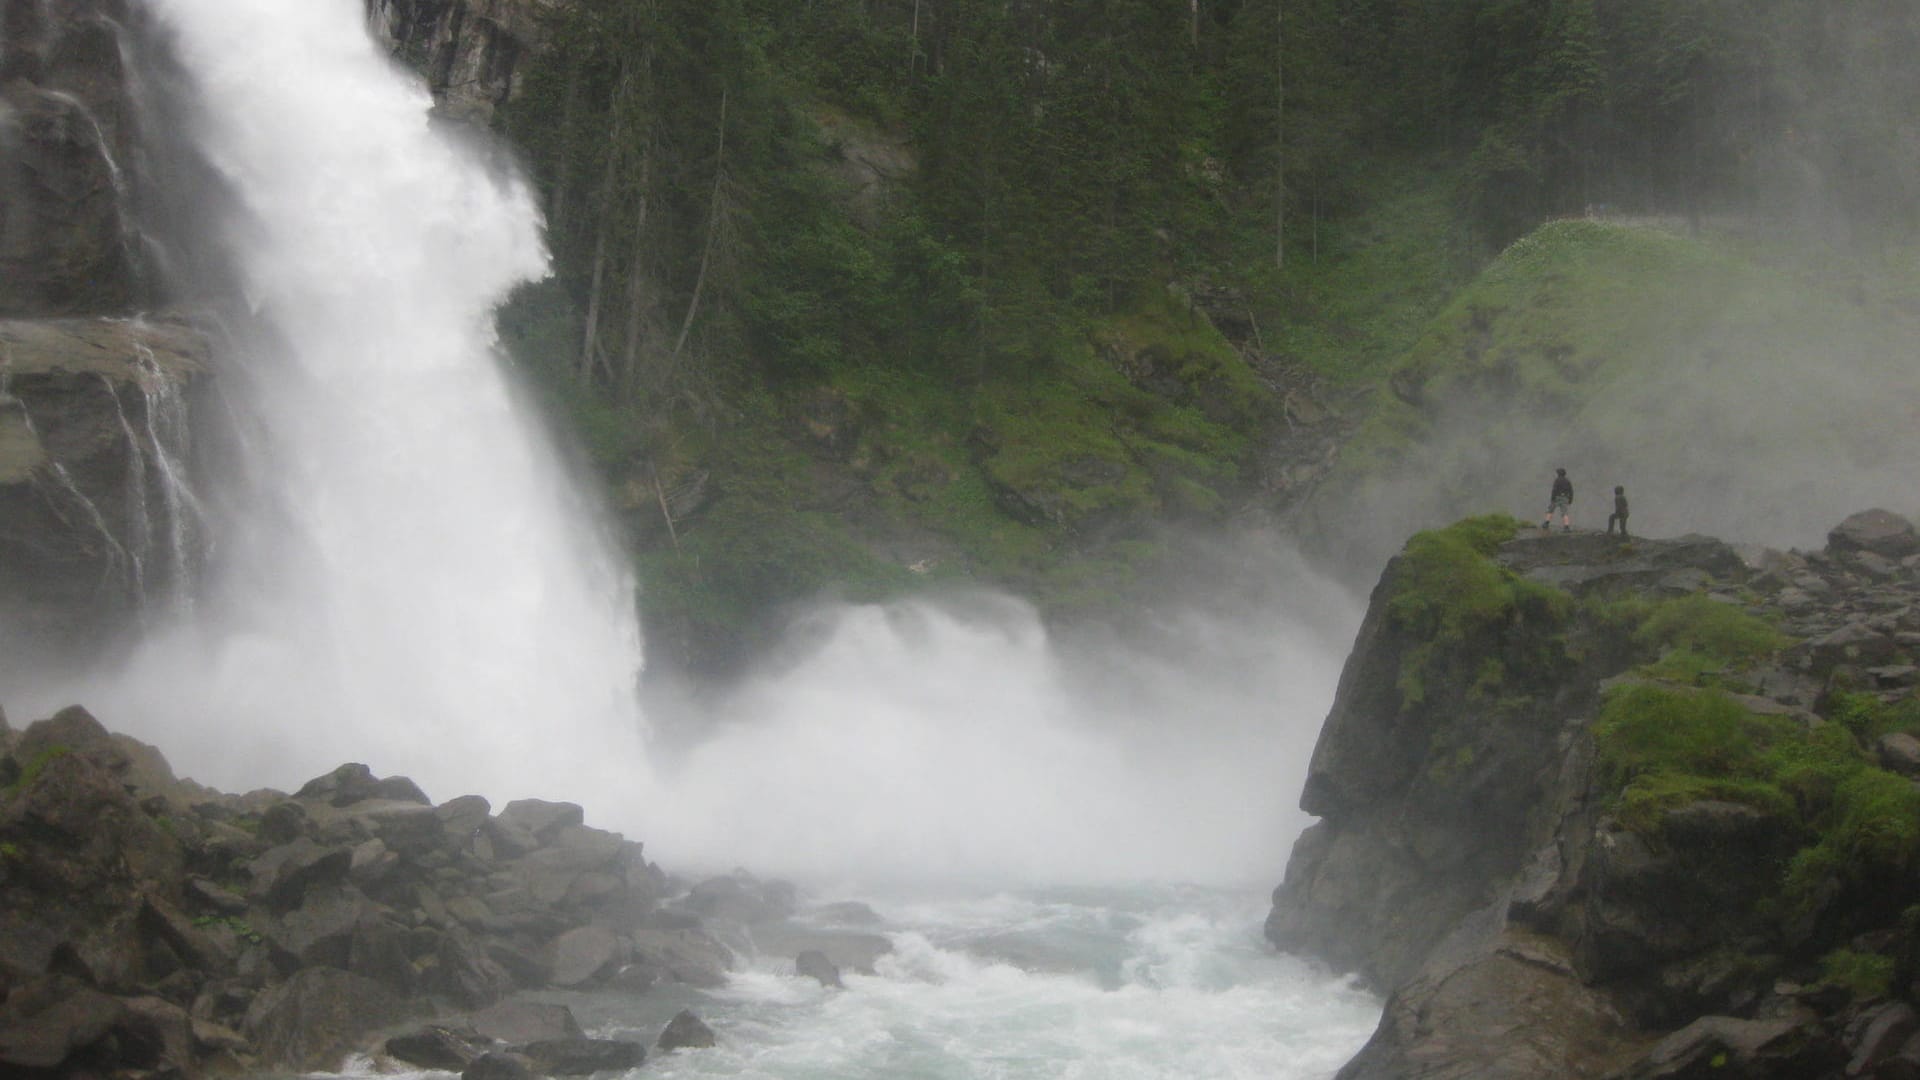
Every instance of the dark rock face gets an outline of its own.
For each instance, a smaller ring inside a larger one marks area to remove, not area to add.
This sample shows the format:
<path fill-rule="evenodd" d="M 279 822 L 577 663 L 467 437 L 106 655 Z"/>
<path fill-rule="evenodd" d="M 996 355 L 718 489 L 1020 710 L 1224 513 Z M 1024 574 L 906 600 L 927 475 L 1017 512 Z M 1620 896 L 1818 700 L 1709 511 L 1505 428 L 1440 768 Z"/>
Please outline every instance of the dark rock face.
<path fill-rule="evenodd" d="M 0 320 L 0 492 L 0 608 L 9 627 L 0 668 L 25 668 L 54 655 L 86 655 L 100 648 L 115 625 L 146 598 L 180 586 L 197 561 L 200 524 L 183 489 L 187 476 L 189 413 L 188 385 L 208 367 L 208 343 L 199 331 L 183 323 L 153 320 Z"/>
<path fill-rule="evenodd" d="M 491 122 L 494 110 L 508 101 L 518 88 L 518 77 L 525 55 L 540 42 L 538 15 L 546 5 L 542 0 L 365 0 L 370 24 L 396 57 L 425 75 L 440 112 L 448 118 L 484 126 Z"/>
<path fill-rule="evenodd" d="M 231 797 L 176 779 L 156 750 L 112 733 L 75 707 L 0 740 L 0 970 L 0 1065 L 118 1074 L 123 1070 L 327 1069 L 406 1017 L 473 1009 L 472 1016 L 396 1037 L 390 1056 L 439 1068 L 520 1067 L 550 1075 L 630 1068 L 642 1059 L 638 1044 L 588 1041 L 565 1008 L 506 1000 L 520 990 L 619 984 L 642 993 L 656 977 L 711 987 L 724 981 L 730 954 L 697 923 L 668 932 L 644 926 L 661 900 L 666 876 L 643 860 L 640 844 L 581 823 L 579 807 L 542 803 L 532 829 L 500 821 L 474 796 L 432 806 L 406 777 L 377 777 L 364 765 L 344 765 L 287 796 L 271 791 Z"/>
<path fill-rule="evenodd" d="M 1298 839 L 1266 929 L 1275 944 L 1357 970 L 1391 994 L 1379 1030 L 1341 1080 L 1423 1077 L 1823 1077 L 1920 1075 L 1915 949 L 1896 912 L 1920 897 L 1909 878 L 1849 894 L 1882 913 L 1838 911 L 1841 883 L 1808 893 L 1800 914 L 1756 902 L 1776 895 L 1805 835 L 1773 810 L 1709 793 L 1675 795 L 1631 822 L 1601 775 L 1593 729 L 1606 689 L 1649 679 L 1632 632 L 1608 621 L 1606 602 L 1694 596 L 1758 614 L 1781 631 L 1781 647 L 1740 673 L 1729 707 L 1800 732 L 1837 723 L 1831 704 L 1845 695 L 1911 714 L 1912 690 L 1903 673 L 1920 649 L 1920 563 L 1905 551 L 1912 527 L 1893 515 L 1875 511 L 1848 519 L 1823 552 L 1740 554 L 1706 538 L 1621 543 L 1594 536 L 1527 533 L 1501 546 L 1492 561 L 1511 580 L 1570 593 L 1567 603 L 1513 606 L 1500 620 L 1445 642 L 1422 636 L 1406 617 L 1411 554 L 1390 564 L 1375 595 L 1310 767 L 1302 806 L 1323 818 Z M 1890 1001 L 1808 989 L 1832 944 L 1895 959 Z M 1861 728 L 1832 742 L 1889 771 L 1876 780 L 1890 791 L 1920 758 L 1912 733 Z"/>
<path fill-rule="evenodd" d="M 11 0 L 0 11 L 6 22 L 0 36 L 0 316 L 108 313 L 132 307 L 136 290 L 126 163 L 131 163 L 136 139 L 121 61 L 120 34 L 128 13 L 116 0 L 68 0 L 54 5 Z"/>
<path fill-rule="evenodd" d="M 198 559 L 200 524 L 183 490 L 189 482 L 190 385 L 208 367 L 206 335 L 181 321 L 141 316 L 156 304 L 156 283 L 141 270 L 147 241 L 139 209 L 145 147 L 123 57 L 134 54 L 128 30 L 138 16 L 119 0 L 8 1 L 0 6 L 0 627 L 0 679 L 60 659 L 97 655 L 120 622 L 144 600 L 184 585 Z"/>
<path fill-rule="evenodd" d="M 658 1048 L 664 1052 L 694 1048 L 710 1048 L 717 1044 L 713 1030 L 689 1010 L 681 1010 L 664 1028 L 657 1042 Z"/>

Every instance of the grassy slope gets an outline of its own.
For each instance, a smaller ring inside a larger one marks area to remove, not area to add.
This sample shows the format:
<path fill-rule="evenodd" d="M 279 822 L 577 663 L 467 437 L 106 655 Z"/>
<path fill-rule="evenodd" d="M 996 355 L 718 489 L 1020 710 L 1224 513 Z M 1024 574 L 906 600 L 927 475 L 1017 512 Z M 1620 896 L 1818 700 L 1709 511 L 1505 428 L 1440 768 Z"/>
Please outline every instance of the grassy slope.
<path fill-rule="evenodd" d="M 1664 534 L 1693 530 L 1784 545 L 1806 543 L 1847 513 L 1908 491 L 1896 464 L 1920 452 L 1920 375 L 1908 345 L 1920 332 L 1920 295 L 1913 278 L 1848 259 L 1712 236 L 1695 237 L 1644 226 L 1573 220 L 1549 223 L 1512 245 L 1452 298 L 1385 378 L 1363 422 L 1315 499 L 1317 521 L 1334 535 L 1358 520 L 1387 539 L 1485 506 L 1537 514 L 1551 465 L 1569 465 L 1582 486 L 1581 523 L 1598 527 L 1607 511 L 1606 486 L 1622 482 L 1633 495 L 1636 519 Z M 1362 564 L 1384 552 L 1360 551 Z"/>

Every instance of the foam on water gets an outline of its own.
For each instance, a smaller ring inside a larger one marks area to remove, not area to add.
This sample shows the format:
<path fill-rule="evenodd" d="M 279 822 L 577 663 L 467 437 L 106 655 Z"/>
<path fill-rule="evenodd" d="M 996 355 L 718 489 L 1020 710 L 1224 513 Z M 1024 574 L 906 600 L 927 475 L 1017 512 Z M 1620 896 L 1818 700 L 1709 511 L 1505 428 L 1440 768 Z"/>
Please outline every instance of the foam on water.
<path fill-rule="evenodd" d="M 1194 1080 L 1324 1080 L 1362 1045 L 1378 1019 L 1379 1002 L 1343 979 L 1267 950 L 1259 940 L 1260 896 L 1189 889 L 1110 889 L 1066 894 L 1003 893 L 992 896 L 874 903 L 889 922 L 894 951 L 880 960 L 873 975 L 843 973 L 847 989 L 835 992 L 794 974 L 789 958 L 765 958 L 692 1007 L 720 1033 L 720 1045 L 711 1050 L 658 1056 L 644 1068 L 648 1077 L 747 1077 L 756 1080 Z M 649 1007 L 642 1000 L 604 998 L 575 1008 L 596 1018 L 595 1034 L 650 1039 L 676 1002 Z M 1052 962 L 1019 964 L 994 956 L 998 932 L 1018 925 L 1042 953 L 1057 945 Z"/>

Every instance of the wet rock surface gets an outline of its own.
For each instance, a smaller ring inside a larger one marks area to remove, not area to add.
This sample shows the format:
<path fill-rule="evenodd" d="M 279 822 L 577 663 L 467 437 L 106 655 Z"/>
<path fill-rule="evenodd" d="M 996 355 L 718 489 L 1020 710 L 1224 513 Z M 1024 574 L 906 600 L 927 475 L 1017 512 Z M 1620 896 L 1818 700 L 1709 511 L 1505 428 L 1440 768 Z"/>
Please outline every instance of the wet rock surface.
<path fill-rule="evenodd" d="M 577 805 L 521 805 L 504 821 L 473 795 L 432 805 L 413 783 L 349 763 L 293 794 L 224 795 L 175 778 L 156 750 L 115 735 L 78 708 L 1 736 L 0 768 L 10 779 L 0 797 L 0 1069 L 174 1069 L 189 1077 L 229 1069 L 330 1069 L 347 1053 L 375 1049 L 414 1066 L 458 1070 L 517 1067 L 532 1075 L 576 1075 L 631 1068 L 643 1059 L 640 1044 L 587 1038 L 565 1007 L 517 998 L 525 992 L 615 987 L 637 993 L 658 982 L 720 986 L 733 957 L 696 916 L 666 913 L 661 904 L 677 891 L 636 841 L 586 825 Z M 522 839 L 518 846 L 491 843 L 497 828 Z M 755 883 L 753 888 L 783 893 L 791 887 Z"/>
<path fill-rule="evenodd" d="M 525 56 L 541 42 L 539 17 L 552 0 L 365 0 L 369 23 L 397 58 L 425 74 L 439 113 L 447 118 L 484 127 L 491 122 L 494 111 L 514 96 Z"/>
<path fill-rule="evenodd" d="M 97 656 L 136 607 L 174 587 L 197 558 L 190 501 L 182 496 L 190 461 L 189 387 L 207 371 L 207 335 L 186 321 L 148 314 L 161 304 L 154 276 L 143 271 L 160 230 L 148 230 L 147 190 L 137 164 L 157 158 L 130 89 L 140 12 L 117 0 L 70 0 L 62 3 L 7 3 L 0 40 L 0 677 L 46 664 L 54 658 Z"/>
<path fill-rule="evenodd" d="M 1800 914 L 1755 900 L 1776 894 L 1803 838 L 1760 805 L 1711 795 L 1673 796 L 1651 817 L 1629 824 L 1600 774 L 1593 728 L 1608 690 L 1647 682 L 1645 643 L 1618 629 L 1619 606 L 1690 597 L 1757 615 L 1780 630 L 1780 645 L 1718 693 L 1748 715 L 1810 733 L 1841 722 L 1844 710 L 1910 708 L 1920 643 L 1920 567 L 1911 523 L 1879 509 L 1847 518 L 1820 552 L 1742 551 L 1704 537 L 1657 540 L 1524 531 L 1493 554 L 1521 599 L 1496 623 L 1437 646 L 1394 613 L 1416 570 L 1399 558 L 1383 574 L 1310 767 L 1302 807 L 1322 818 L 1298 840 L 1266 928 L 1276 945 L 1358 971 L 1390 996 L 1377 1035 L 1340 1075 L 1345 1080 L 1423 1077 L 1887 1077 L 1920 1075 L 1914 1006 L 1920 949 L 1901 911 L 1920 901 L 1920 878 L 1805 890 Z M 1848 744 L 1890 784 L 1920 774 L 1920 745 L 1909 730 L 1857 733 Z M 1834 955 L 1877 957 L 1879 981 L 1847 983 L 1828 973 Z M 1449 648 L 1476 666 L 1448 665 Z M 1567 599 L 1525 592 L 1532 583 Z"/>

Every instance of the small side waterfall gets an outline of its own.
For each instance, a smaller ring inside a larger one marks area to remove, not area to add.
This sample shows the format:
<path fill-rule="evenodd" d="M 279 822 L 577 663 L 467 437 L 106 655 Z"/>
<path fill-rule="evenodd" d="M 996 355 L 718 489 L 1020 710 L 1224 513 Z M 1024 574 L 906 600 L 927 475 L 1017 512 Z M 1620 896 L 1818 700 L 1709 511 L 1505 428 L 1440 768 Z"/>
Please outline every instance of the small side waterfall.
<path fill-rule="evenodd" d="M 148 7 L 185 75 L 196 150 L 216 169 L 232 201 L 214 214 L 223 239 L 222 282 L 236 281 L 244 299 L 218 366 L 224 394 L 246 415 L 244 489 L 208 504 L 205 527 L 218 546 L 201 604 L 149 638 L 105 699 L 91 686 L 86 699 L 130 729 L 165 741 L 183 771 L 217 785 L 295 784 L 348 759 L 416 777 L 436 799 L 476 789 L 493 797 L 539 794 L 583 800 L 610 817 L 643 764 L 636 686 L 641 652 L 632 580 L 496 361 L 491 310 L 511 287 L 547 272 L 540 218 L 525 183 L 429 120 L 429 96 L 375 48 L 357 0 L 153 0 Z M 175 421 L 169 401 L 148 397 L 145 469 L 164 494 L 166 531 L 198 530 L 201 512 L 159 430 Z"/>

